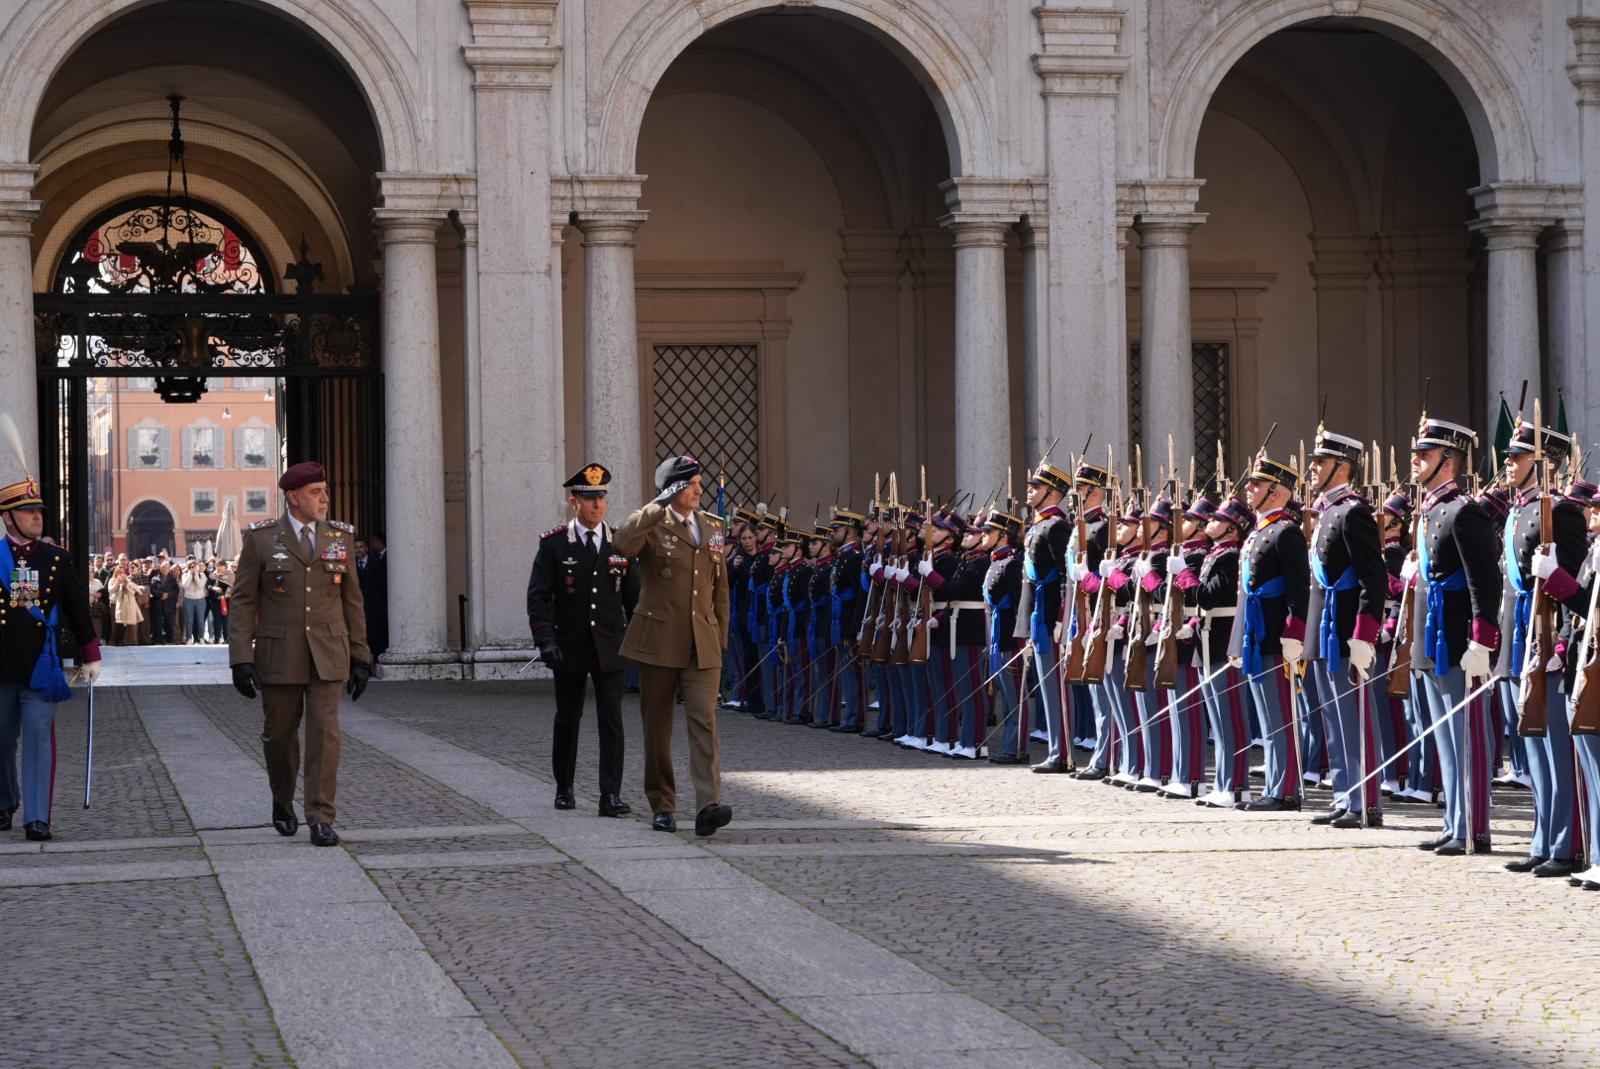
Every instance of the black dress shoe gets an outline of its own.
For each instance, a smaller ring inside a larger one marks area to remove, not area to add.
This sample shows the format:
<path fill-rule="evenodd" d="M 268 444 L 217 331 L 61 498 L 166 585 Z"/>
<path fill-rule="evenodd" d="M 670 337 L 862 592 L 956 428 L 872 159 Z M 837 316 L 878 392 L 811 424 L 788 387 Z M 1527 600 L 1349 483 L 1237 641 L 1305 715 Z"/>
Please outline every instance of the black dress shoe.
<path fill-rule="evenodd" d="M 1060 774 L 1070 772 L 1069 768 L 1063 763 L 1046 760 L 1032 766 L 1031 771 L 1035 773 L 1046 774 Z"/>
<path fill-rule="evenodd" d="M 598 815 L 602 817 L 622 817 L 631 813 L 631 806 L 625 802 L 616 794 L 602 794 L 598 806 Z"/>
<path fill-rule="evenodd" d="M 654 815 L 652 822 L 653 830 L 665 832 L 676 832 L 677 828 L 674 816 L 671 812 L 661 812 Z"/>
<path fill-rule="evenodd" d="M 558 810 L 573 810 L 575 807 L 575 800 L 573 792 L 570 788 L 564 789 L 558 788 L 554 801 L 554 808 Z"/>
<path fill-rule="evenodd" d="M 1293 800 L 1268 796 L 1264 796 L 1253 801 L 1243 804 L 1242 808 L 1246 811 L 1253 812 L 1270 812 L 1287 811 L 1298 808 L 1298 804 Z"/>
<path fill-rule="evenodd" d="M 1462 856 L 1467 853 L 1466 844 L 1462 840 L 1450 838 L 1436 848 L 1433 852 L 1438 856 Z"/>
<path fill-rule="evenodd" d="M 293 837 L 298 832 L 299 822 L 292 806 L 281 806 L 275 803 L 272 807 L 272 826 L 282 837 Z"/>
<path fill-rule="evenodd" d="M 1073 774 L 1074 779 L 1085 781 L 1097 781 L 1105 779 L 1108 774 L 1107 770 L 1090 767 Z"/>
<path fill-rule="evenodd" d="M 1576 870 L 1573 861 L 1569 859 L 1556 859 L 1552 858 L 1537 866 L 1532 871 L 1533 875 L 1540 878 L 1563 877 L 1572 875 Z"/>
<path fill-rule="evenodd" d="M 1364 823 L 1362 813 L 1346 811 L 1330 823 L 1331 827 L 1341 829 L 1355 829 L 1364 827 L 1377 828 L 1383 827 L 1383 816 L 1381 811 L 1375 808 L 1368 811 Z"/>
<path fill-rule="evenodd" d="M 1446 834 L 1442 834 L 1432 839 L 1417 844 L 1418 849 L 1426 851 L 1436 851 L 1445 845 L 1454 841 L 1450 835 Z"/>
<path fill-rule="evenodd" d="M 695 833 L 697 837 L 709 837 L 719 829 L 727 825 L 732 820 L 732 812 L 731 807 L 720 803 L 712 803 L 702 808 L 696 816 Z"/>
<path fill-rule="evenodd" d="M 49 841 L 53 839 L 48 823 L 43 821 L 34 821 L 24 824 L 25 838 L 30 841 Z"/>
<path fill-rule="evenodd" d="M 16 810 L 15 806 L 4 808 L 0 808 L 0 831 L 10 830 L 13 826 L 13 817 Z"/>
<path fill-rule="evenodd" d="M 987 761 L 994 764 L 1012 766 L 1026 764 L 1028 760 L 1025 756 L 1015 755 L 996 755 L 987 757 Z"/>
<path fill-rule="evenodd" d="M 1315 817 L 1311 818 L 1310 824 L 1322 826 L 1332 825 L 1338 819 L 1346 814 L 1347 810 L 1341 807 L 1336 807 Z"/>
<path fill-rule="evenodd" d="M 888 733 L 876 728 L 861 730 L 861 735 L 865 738 L 879 738 Z"/>
<path fill-rule="evenodd" d="M 830 726 L 828 730 L 833 733 L 850 734 L 863 734 L 862 728 L 858 725 L 847 725 L 841 724 L 839 725 Z"/>
<path fill-rule="evenodd" d="M 310 841 L 314 846 L 323 847 L 331 847 L 339 844 L 340 838 L 330 823 L 315 823 L 310 825 Z"/>
<path fill-rule="evenodd" d="M 807 726 L 812 729 L 827 729 L 831 727 L 826 721 L 822 722 L 813 721 L 807 724 Z"/>
<path fill-rule="evenodd" d="M 1582 883 L 1582 889 L 1589 891 L 1600 891 L 1600 881 L 1590 880 L 1584 880 Z"/>
<path fill-rule="evenodd" d="M 1544 864 L 1548 859 L 1541 856 L 1530 856 L 1528 857 L 1506 862 L 1503 867 L 1508 871 L 1515 873 L 1527 873 Z"/>

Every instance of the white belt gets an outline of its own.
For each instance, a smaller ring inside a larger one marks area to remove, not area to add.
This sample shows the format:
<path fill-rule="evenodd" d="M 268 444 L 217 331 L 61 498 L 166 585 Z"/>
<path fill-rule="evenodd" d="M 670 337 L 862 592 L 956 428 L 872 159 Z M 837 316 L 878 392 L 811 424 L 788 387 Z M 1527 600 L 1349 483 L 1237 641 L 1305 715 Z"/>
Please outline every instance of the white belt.
<path fill-rule="evenodd" d="M 1200 654 L 1203 676 L 1211 675 L 1210 648 L 1209 636 L 1211 632 L 1213 619 L 1230 618 L 1237 615 L 1237 606 L 1215 608 L 1203 611 L 1203 619 L 1201 631 Z"/>
<path fill-rule="evenodd" d="M 956 619 L 961 611 L 984 611 L 988 607 L 984 601 L 951 601 L 944 603 L 943 607 L 949 610 L 948 630 L 949 640 L 948 644 L 950 657 L 953 663 L 957 649 L 956 636 Z"/>

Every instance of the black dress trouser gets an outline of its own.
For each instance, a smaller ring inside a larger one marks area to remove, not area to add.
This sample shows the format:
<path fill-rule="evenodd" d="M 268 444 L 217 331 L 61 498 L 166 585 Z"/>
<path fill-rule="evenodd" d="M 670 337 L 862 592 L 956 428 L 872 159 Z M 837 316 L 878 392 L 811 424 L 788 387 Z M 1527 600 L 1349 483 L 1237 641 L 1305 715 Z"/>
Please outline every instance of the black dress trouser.
<path fill-rule="evenodd" d="M 573 672 L 554 670 L 556 709 L 552 755 L 553 774 L 559 789 L 571 790 L 574 778 L 580 724 L 585 702 L 586 682 L 592 677 L 594 684 L 599 742 L 599 790 L 601 794 L 620 795 L 624 758 L 624 740 L 621 716 L 621 701 L 624 683 L 624 670 L 613 671 Z"/>

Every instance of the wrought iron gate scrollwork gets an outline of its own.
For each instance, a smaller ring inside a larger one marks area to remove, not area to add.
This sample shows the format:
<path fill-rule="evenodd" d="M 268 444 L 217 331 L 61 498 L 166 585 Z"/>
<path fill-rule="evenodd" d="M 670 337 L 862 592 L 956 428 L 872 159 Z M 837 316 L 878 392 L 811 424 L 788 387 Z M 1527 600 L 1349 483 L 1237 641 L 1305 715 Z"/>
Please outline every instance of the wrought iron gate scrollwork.
<path fill-rule="evenodd" d="M 759 378 L 758 345 L 679 344 L 653 347 L 653 424 L 656 460 L 686 454 L 698 457 L 712 473 L 726 475 L 729 508 L 737 504 L 754 504 L 761 492 L 759 454 Z M 707 508 L 714 508 L 714 496 L 707 499 Z"/>

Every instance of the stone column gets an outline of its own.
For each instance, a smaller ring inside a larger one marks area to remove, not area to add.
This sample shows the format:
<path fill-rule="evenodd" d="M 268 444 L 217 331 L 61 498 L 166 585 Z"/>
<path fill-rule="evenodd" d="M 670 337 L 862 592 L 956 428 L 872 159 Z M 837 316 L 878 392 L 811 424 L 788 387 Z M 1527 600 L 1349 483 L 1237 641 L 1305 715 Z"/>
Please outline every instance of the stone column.
<path fill-rule="evenodd" d="M 636 232 L 647 216 L 639 211 L 580 211 L 576 220 L 584 242 L 585 313 L 584 320 L 585 461 L 601 462 L 613 472 L 610 494 L 614 516 L 619 521 L 653 497 L 653 466 L 647 467 L 638 344 L 634 261 Z"/>
<path fill-rule="evenodd" d="M 1368 379 L 1369 348 L 1366 317 L 1368 288 L 1374 278 L 1372 240 L 1365 234 L 1311 234 L 1314 258 L 1310 268 L 1316 294 L 1317 348 L 1315 354 L 1315 404 L 1320 405 L 1323 395 L 1329 398 L 1329 424 L 1353 428 L 1349 433 L 1359 433 L 1362 427 L 1377 428 L 1382 424 L 1382 389 L 1375 388 L 1382 377 Z"/>
<path fill-rule="evenodd" d="M 481 423 L 478 453 L 469 458 L 469 499 L 474 502 L 479 531 L 468 537 L 482 548 L 471 587 L 474 647 L 501 652 L 476 655 L 478 660 L 522 661 L 529 645 L 524 594 L 502 580 L 528 571 L 527 541 L 506 534 L 545 530 L 563 515 L 560 483 L 565 480 L 561 353 L 552 328 L 551 308 L 555 297 L 549 230 L 551 209 L 551 84 L 562 50 L 550 45 L 557 0 L 465 0 L 473 39 L 462 51 L 473 74 L 477 226 L 477 318 L 478 348 L 475 402 Z"/>
<path fill-rule="evenodd" d="M 1020 467 L 1035 463 L 1050 442 L 1049 403 L 1052 371 L 1049 358 L 1049 237 L 1047 217 L 1042 214 L 1037 218 L 1030 216 L 1020 229 L 1022 328 L 1022 397 L 1020 402 L 1023 437 L 1020 458 L 1014 457 Z"/>
<path fill-rule="evenodd" d="M 1205 216 L 1193 213 L 1141 215 L 1136 225 L 1140 235 L 1141 264 L 1141 402 L 1144 453 L 1148 457 L 1165 457 L 1168 435 L 1174 441 L 1178 455 L 1186 456 L 1195 449 L 1194 431 L 1192 338 L 1190 316 L 1189 247 L 1191 231 Z"/>
<path fill-rule="evenodd" d="M 1600 176 L 1600 18 L 1581 17 L 1569 20 L 1575 47 L 1575 61 L 1567 66 L 1568 74 L 1577 91 L 1580 133 L 1580 176 Z M 1581 252 L 1581 315 L 1582 333 L 1578 335 L 1579 353 L 1589 337 L 1600 341 L 1600 240 L 1591 240 L 1583 244 Z M 1600 426 L 1600 374 L 1588 374 L 1587 361 L 1579 361 L 1577 381 L 1581 384 L 1570 397 L 1569 425 L 1589 433 Z M 1584 181 L 1581 190 L 1581 212 L 1578 217 L 1584 224 L 1595 219 L 1600 227 L 1600 181 Z"/>
<path fill-rule="evenodd" d="M 379 207 L 373 214 L 383 253 L 382 324 L 384 347 L 385 489 L 390 570 L 389 589 L 390 648 L 383 658 L 385 664 L 421 666 L 455 661 L 447 646 L 446 589 L 438 568 L 438 555 L 445 544 L 443 430 L 440 403 L 440 353 L 435 248 L 441 217 L 431 212 Z"/>
<path fill-rule="evenodd" d="M 1128 436 L 1126 359 L 1110 357 L 1122 339 L 1125 295 L 1119 287 L 1116 226 L 1117 206 L 1116 102 L 1129 59 L 1118 47 L 1124 13 L 1118 10 L 1036 7 L 1042 50 L 1033 58 L 1045 101 L 1048 223 L 1050 230 L 1048 289 L 1050 387 L 1046 421 L 1052 438 L 1058 433 L 1079 440 L 1092 429 L 1097 440 L 1123 444 Z"/>
<path fill-rule="evenodd" d="M 1481 219 L 1472 225 L 1485 236 L 1487 255 L 1487 343 L 1485 411 L 1479 414 L 1484 428 L 1494 428 L 1502 392 L 1514 410 L 1523 380 L 1529 382 L 1530 398 L 1542 395 L 1537 260 L 1538 243 L 1545 223 L 1513 217 Z"/>
<path fill-rule="evenodd" d="M 1563 222 L 1548 234 L 1545 246 L 1546 274 L 1546 320 L 1545 329 L 1552 392 L 1566 399 L 1568 427 L 1586 433 L 1590 424 L 1581 421 L 1587 384 L 1583 313 L 1583 225 L 1581 219 L 1573 218 Z M 1554 425 L 1558 397 L 1547 396 L 1543 404 L 1548 420 Z"/>
<path fill-rule="evenodd" d="M 1011 420 L 1007 342 L 1005 247 L 1010 222 L 991 218 L 969 219 L 959 215 L 947 217 L 945 225 L 953 231 L 956 267 L 954 388 L 955 404 L 955 490 L 983 494 L 982 488 L 1002 485 L 1011 456 Z"/>
<path fill-rule="evenodd" d="M 0 164 L 0 397 L 15 423 L 25 449 L 28 472 L 39 478 L 37 393 L 38 383 L 34 340 L 31 230 L 41 205 L 31 197 L 38 167 L 32 164 Z M 10 473 L 17 461 L 8 455 L 3 462 Z M 9 482 L 22 478 L 20 471 L 0 481 Z"/>
<path fill-rule="evenodd" d="M 844 230 L 841 265 L 847 295 L 849 440 L 848 482 L 843 497 L 858 505 L 871 495 L 873 473 L 881 474 L 896 465 L 901 445 L 902 407 L 914 404 L 901 378 L 899 291 L 907 253 L 899 229 Z M 763 453 L 763 492 L 786 473 L 776 470 L 766 475 L 768 457 Z"/>
<path fill-rule="evenodd" d="M 453 212 L 451 217 L 458 232 L 461 261 L 463 418 L 465 451 L 466 561 L 467 610 L 469 634 L 462 639 L 463 650 L 482 646 L 486 632 L 487 608 L 492 597 L 486 564 L 488 558 L 483 471 L 483 406 L 481 360 L 478 230 L 475 212 Z"/>

